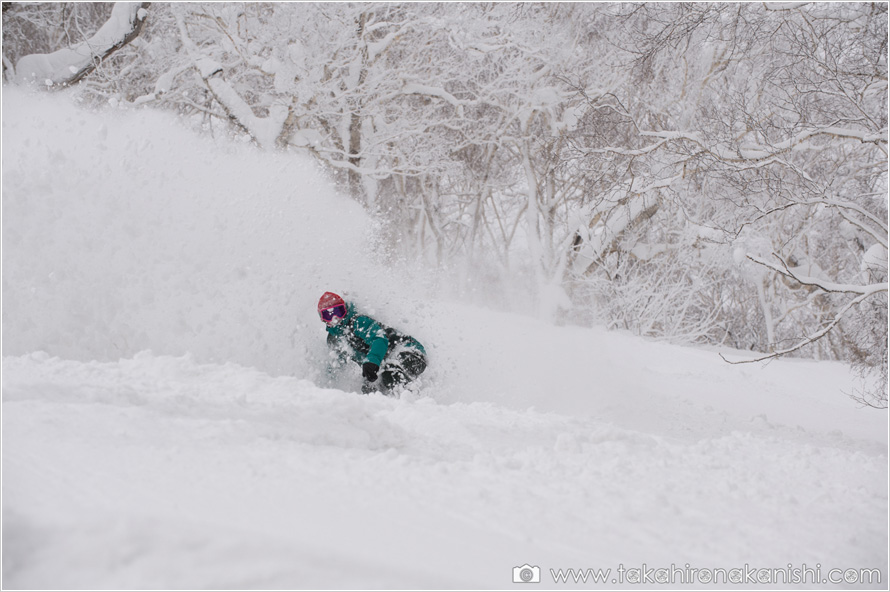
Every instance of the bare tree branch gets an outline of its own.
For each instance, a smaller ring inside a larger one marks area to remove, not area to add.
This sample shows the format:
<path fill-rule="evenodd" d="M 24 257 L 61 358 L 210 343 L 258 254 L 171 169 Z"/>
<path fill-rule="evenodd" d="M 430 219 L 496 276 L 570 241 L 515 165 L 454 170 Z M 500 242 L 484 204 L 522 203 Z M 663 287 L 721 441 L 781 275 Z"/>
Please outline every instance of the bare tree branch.
<path fill-rule="evenodd" d="M 842 308 L 837 313 L 832 321 L 820 330 L 808 336 L 794 346 L 749 360 L 742 360 L 732 361 L 728 359 L 721 353 L 718 355 L 726 362 L 732 365 L 759 362 L 780 357 L 797 351 L 808 345 L 817 341 L 828 334 L 833 329 L 837 326 L 845 314 L 855 306 L 874 294 L 887 289 L 885 284 L 883 290 L 878 290 L 860 295 L 849 302 Z"/>

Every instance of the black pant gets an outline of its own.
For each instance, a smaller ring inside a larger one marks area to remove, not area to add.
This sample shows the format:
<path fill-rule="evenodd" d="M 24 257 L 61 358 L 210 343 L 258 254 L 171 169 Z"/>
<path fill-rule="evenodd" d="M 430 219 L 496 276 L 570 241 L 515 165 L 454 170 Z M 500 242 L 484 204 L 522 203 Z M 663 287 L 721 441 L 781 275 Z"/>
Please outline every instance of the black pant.
<path fill-rule="evenodd" d="M 362 389 L 365 394 L 379 389 L 388 394 L 397 386 L 407 384 L 415 379 L 426 370 L 427 362 L 423 352 L 413 349 L 405 349 L 391 358 L 385 359 L 379 377 L 378 382 L 374 383 L 365 382 Z"/>

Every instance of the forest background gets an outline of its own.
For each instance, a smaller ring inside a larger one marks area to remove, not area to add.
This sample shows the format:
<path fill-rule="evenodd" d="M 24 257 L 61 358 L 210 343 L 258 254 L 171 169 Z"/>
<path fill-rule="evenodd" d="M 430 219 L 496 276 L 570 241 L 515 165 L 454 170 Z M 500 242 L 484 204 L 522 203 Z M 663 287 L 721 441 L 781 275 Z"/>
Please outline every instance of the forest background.
<path fill-rule="evenodd" d="M 438 289 L 493 307 L 526 312 L 554 322 L 600 325 L 670 342 L 723 345 L 773 356 L 794 355 L 850 362 L 868 381 L 853 396 L 870 406 L 887 407 L 888 133 L 887 3 L 19 3 L 3 2 L 3 82 L 71 93 L 88 108 L 163 109 L 201 133 L 243 140 L 263 150 L 312 156 L 338 186 L 377 219 L 379 240 L 367 248 L 398 265 L 436 271 Z M 337 212 L 332 209 L 330 233 L 337 233 Z"/>

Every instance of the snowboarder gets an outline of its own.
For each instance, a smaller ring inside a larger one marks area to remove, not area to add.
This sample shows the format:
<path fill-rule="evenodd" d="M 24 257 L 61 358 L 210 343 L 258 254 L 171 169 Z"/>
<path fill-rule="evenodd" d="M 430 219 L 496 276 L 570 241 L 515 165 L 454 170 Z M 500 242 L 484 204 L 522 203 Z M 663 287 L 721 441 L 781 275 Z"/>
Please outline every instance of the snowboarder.
<path fill-rule="evenodd" d="M 336 370 L 343 366 L 349 358 L 361 366 L 363 381 L 362 392 L 366 394 L 379 390 L 389 396 L 395 387 L 408 384 L 426 370 L 427 362 L 424 347 L 415 339 L 380 323 L 369 316 L 360 313 L 352 303 L 348 303 L 340 296 L 331 292 L 324 292 L 318 303 L 318 314 L 327 327 L 327 342 L 333 353 L 332 370 Z"/>

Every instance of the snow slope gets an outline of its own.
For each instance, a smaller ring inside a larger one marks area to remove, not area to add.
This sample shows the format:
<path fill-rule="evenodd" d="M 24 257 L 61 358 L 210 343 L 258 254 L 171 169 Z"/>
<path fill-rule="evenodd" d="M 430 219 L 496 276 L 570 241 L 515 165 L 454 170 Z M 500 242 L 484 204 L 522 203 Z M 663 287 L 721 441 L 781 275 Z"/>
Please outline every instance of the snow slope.
<path fill-rule="evenodd" d="M 541 588 L 575 587 L 554 581 L 550 569 L 611 569 L 602 588 L 685 588 L 676 575 L 669 586 L 636 584 L 627 569 L 689 567 L 697 569 L 817 568 L 817 588 L 887 588 L 887 414 L 857 406 L 842 393 L 855 387 L 849 369 L 836 363 L 784 359 L 765 365 L 728 366 L 712 351 L 654 343 L 599 329 L 553 326 L 519 315 L 462 305 L 437 295 L 434 279 L 409 277 L 373 257 L 373 224 L 305 162 L 194 138 L 166 117 L 146 112 L 84 112 L 60 97 L 31 96 L 3 89 L 3 305 L 2 426 L 3 588 L 513 588 L 512 569 L 525 563 L 541 567 Z M 317 376 L 324 335 L 313 308 L 320 289 L 350 289 L 384 320 L 409 331 L 427 344 L 433 363 L 420 389 L 399 399 L 357 395 L 355 373 L 333 389 Z M 880 569 L 871 583 L 830 584 L 844 569 Z"/>

